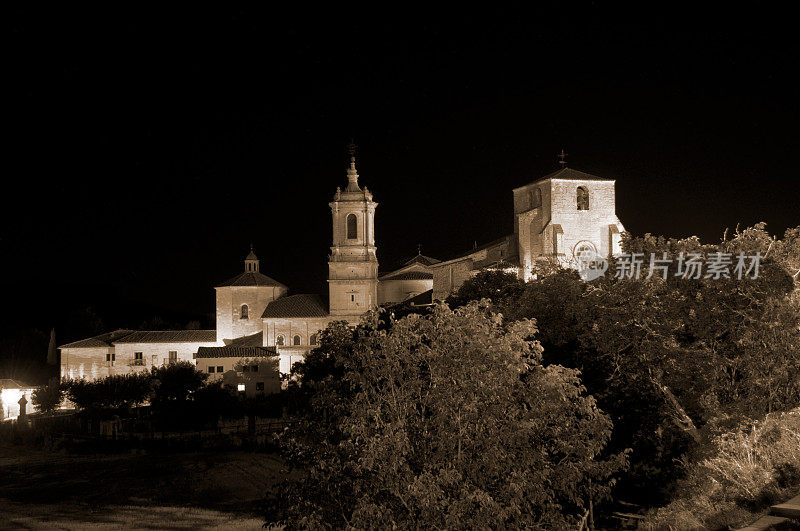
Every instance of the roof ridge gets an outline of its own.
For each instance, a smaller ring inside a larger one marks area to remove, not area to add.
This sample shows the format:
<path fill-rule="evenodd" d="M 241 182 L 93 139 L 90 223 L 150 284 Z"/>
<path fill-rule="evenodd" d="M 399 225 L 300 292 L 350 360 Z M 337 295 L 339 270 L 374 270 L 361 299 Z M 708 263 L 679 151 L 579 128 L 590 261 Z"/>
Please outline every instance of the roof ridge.
<path fill-rule="evenodd" d="M 259 271 L 246 271 L 230 278 L 215 287 L 240 286 L 248 286 L 256 287 L 263 286 L 282 287 L 286 288 L 287 286 L 271 277 L 262 273 Z M 237 281 L 244 278 L 248 278 L 248 274 L 252 280 L 248 281 L 251 283 L 238 283 Z M 258 283 L 258 281 L 263 279 L 266 281 L 262 283 Z"/>

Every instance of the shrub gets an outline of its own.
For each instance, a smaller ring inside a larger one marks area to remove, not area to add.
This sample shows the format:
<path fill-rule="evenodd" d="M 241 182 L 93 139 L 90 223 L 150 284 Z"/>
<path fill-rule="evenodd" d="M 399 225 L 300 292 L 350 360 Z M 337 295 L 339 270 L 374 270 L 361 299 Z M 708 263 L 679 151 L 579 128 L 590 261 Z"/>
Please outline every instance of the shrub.
<path fill-rule="evenodd" d="M 110 408 L 128 408 L 143 404 L 148 400 L 152 389 L 152 380 L 149 373 L 135 373 L 124 375 L 114 375 L 92 381 L 82 380 L 70 380 L 63 383 L 68 398 L 81 410 L 92 410 Z"/>
<path fill-rule="evenodd" d="M 37 410 L 46 413 L 50 413 L 59 407 L 64 398 L 64 389 L 58 379 L 54 378 L 49 381 L 47 385 L 40 387 L 33 391 L 31 398 L 33 404 Z"/>
<path fill-rule="evenodd" d="M 745 509 L 757 511 L 788 496 L 800 483 L 800 408 L 787 412 L 767 415 L 762 421 L 748 423 L 735 430 L 718 436 L 713 442 L 710 456 L 691 466 L 687 477 L 679 486 L 680 497 L 649 516 L 643 527 L 652 529 L 714 527 L 743 524 L 752 514 Z"/>

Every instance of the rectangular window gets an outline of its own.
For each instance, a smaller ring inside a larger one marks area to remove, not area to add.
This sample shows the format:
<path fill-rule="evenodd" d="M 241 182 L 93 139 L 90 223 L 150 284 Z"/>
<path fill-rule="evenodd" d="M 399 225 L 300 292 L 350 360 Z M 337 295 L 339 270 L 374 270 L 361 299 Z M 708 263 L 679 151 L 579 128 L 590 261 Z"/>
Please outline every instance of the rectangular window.
<path fill-rule="evenodd" d="M 107 362 L 111 362 L 115 361 L 115 353 L 107 353 L 106 356 L 106 360 Z"/>
<path fill-rule="evenodd" d="M 169 351 L 169 363 L 176 363 L 178 360 L 177 355 L 177 351 Z"/>
<path fill-rule="evenodd" d="M 256 391 L 264 391 L 264 382 L 257 382 L 256 385 Z"/>
<path fill-rule="evenodd" d="M 237 390 L 240 392 L 244 392 L 245 390 L 245 384 L 238 384 L 237 386 Z"/>
<path fill-rule="evenodd" d="M 143 361 L 143 353 L 141 352 L 135 352 L 134 355 L 134 365 L 140 366 L 144 364 Z"/>
<path fill-rule="evenodd" d="M 217 366 L 217 373 L 223 373 L 224 371 L 223 366 Z"/>
<path fill-rule="evenodd" d="M 208 373 L 215 373 L 215 367 L 213 366 L 209 366 L 208 369 Z"/>

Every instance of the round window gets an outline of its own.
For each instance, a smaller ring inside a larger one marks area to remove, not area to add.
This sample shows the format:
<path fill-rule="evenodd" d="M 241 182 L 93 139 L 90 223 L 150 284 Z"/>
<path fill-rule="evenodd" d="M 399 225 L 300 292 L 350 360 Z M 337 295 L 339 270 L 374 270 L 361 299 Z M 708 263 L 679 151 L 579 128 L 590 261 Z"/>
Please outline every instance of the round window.
<path fill-rule="evenodd" d="M 593 260 L 597 257 L 597 253 L 596 248 L 593 243 L 587 241 L 583 241 L 576 244 L 573 250 L 573 255 L 576 261 L 581 262 L 589 262 Z"/>

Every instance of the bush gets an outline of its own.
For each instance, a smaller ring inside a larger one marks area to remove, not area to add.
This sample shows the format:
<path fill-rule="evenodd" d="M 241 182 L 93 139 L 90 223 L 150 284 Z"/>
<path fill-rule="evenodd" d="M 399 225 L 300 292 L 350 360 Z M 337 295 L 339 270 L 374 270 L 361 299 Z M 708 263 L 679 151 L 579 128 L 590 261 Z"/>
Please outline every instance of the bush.
<path fill-rule="evenodd" d="M 33 391 L 31 398 L 33 404 L 38 411 L 45 413 L 50 413 L 57 409 L 63 400 L 64 394 L 64 389 L 59 380 L 55 378 L 49 381 L 47 385 L 40 387 Z"/>
<path fill-rule="evenodd" d="M 716 527 L 744 524 L 752 515 L 750 511 L 757 512 L 794 494 L 800 482 L 800 408 L 787 412 L 768 415 L 764 420 L 743 425 L 738 429 L 718 436 L 713 442 L 710 456 L 691 466 L 687 478 L 679 484 L 680 497 L 648 517 L 644 527 L 649 529 Z"/>
<path fill-rule="evenodd" d="M 96 410 L 114 408 L 129 408 L 145 403 L 150 396 L 152 389 L 152 380 L 149 373 L 144 372 L 124 375 L 115 375 L 92 381 L 82 380 L 70 380 L 63 383 L 68 398 L 81 410 Z"/>

